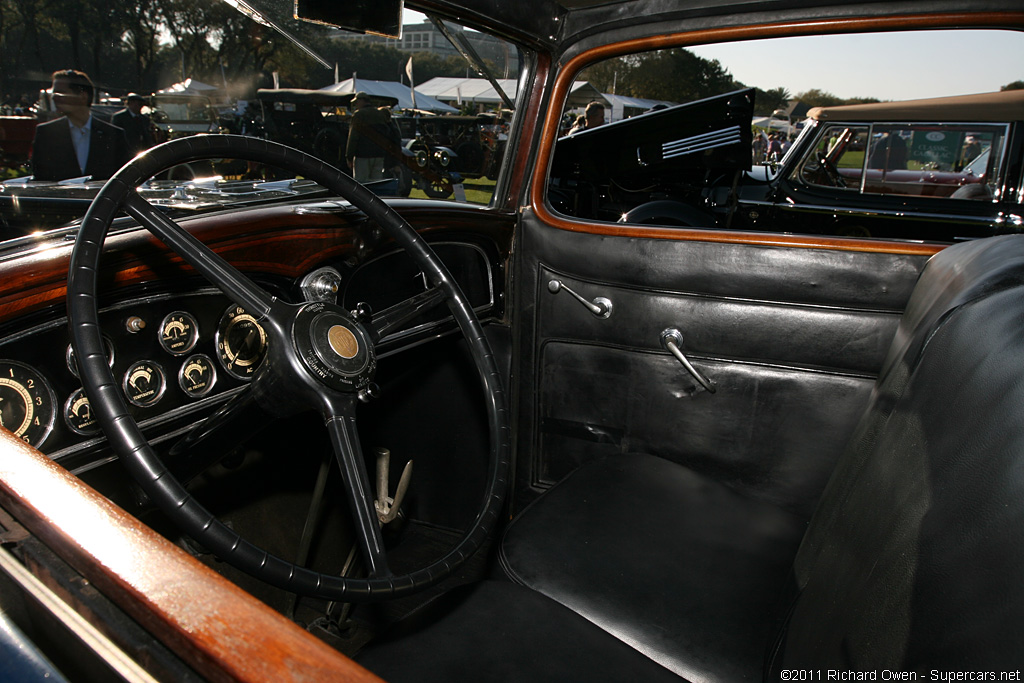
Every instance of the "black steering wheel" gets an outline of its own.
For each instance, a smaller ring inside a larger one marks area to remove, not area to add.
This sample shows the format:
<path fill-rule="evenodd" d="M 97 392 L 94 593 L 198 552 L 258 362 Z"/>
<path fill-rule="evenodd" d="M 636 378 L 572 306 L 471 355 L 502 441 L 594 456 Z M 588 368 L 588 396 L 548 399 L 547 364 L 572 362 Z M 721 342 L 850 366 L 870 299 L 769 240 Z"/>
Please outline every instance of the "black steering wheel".
<path fill-rule="evenodd" d="M 817 151 L 817 159 L 821 167 L 832 184 L 837 187 L 846 187 L 847 185 L 845 180 L 838 170 L 835 165 L 824 152 Z"/>
<path fill-rule="evenodd" d="M 183 531 L 228 563 L 274 586 L 303 595 L 342 601 L 364 601 L 403 596 L 435 584 L 447 576 L 480 547 L 501 513 L 508 487 L 509 430 L 500 375 L 476 314 L 446 268 L 422 238 L 398 213 L 354 179 L 320 160 L 280 144 L 243 136 L 203 135 L 170 141 L 134 158 L 107 182 L 88 209 L 72 252 L 68 284 L 68 307 L 72 339 L 84 388 L 112 447 L 145 492 Z M 108 366 L 98 320 L 97 275 L 104 239 L 114 216 L 123 208 L 196 270 L 259 321 L 268 336 L 268 354 L 250 384 L 251 399 L 270 409 L 282 402 L 318 411 L 325 422 L 342 475 L 369 578 L 351 578 L 319 573 L 272 555 L 240 537 L 198 503 L 153 451 L 128 410 L 125 399 Z M 486 394 L 490 436 L 490 457 L 486 488 L 477 517 L 449 553 L 427 566 L 402 575 L 391 575 L 356 425 L 356 405 L 371 384 L 376 368 L 375 343 L 386 333 L 430 305 L 446 303 L 466 339 Z M 135 188 L 164 168 L 209 157 L 256 161 L 288 170 L 315 181 L 361 210 L 411 256 L 433 286 L 382 321 L 323 302 L 295 304 L 283 302 L 265 291 L 137 194 Z"/>

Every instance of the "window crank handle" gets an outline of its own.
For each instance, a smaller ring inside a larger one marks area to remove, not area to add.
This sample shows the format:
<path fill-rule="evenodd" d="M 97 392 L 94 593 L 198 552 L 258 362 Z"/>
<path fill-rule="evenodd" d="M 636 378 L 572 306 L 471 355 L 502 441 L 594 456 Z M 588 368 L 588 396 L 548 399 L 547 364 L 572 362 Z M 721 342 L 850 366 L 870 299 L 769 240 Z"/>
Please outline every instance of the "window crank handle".
<path fill-rule="evenodd" d="M 573 290 L 564 284 L 559 280 L 554 279 L 548 282 L 548 289 L 553 295 L 563 290 L 569 294 L 578 301 L 596 316 L 603 319 L 607 319 L 612 313 L 613 305 L 611 301 L 604 297 L 597 297 L 593 301 L 589 301 Z"/>

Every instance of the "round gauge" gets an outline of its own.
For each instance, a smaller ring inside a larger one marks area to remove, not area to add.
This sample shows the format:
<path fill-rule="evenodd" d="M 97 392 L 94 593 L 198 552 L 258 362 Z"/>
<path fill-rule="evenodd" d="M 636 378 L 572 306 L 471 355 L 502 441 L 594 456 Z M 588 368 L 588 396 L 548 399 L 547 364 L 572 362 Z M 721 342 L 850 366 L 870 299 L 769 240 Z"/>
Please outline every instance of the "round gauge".
<path fill-rule="evenodd" d="M 66 363 L 69 370 L 75 377 L 79 377 L 79 373 L 73 347 L 69 344 L 66 351 Z M 110 339 L 104 336 L 103 339 L 105 347 L 108 366 L 113 368 L 114 358 L 114 346 Z"/>
<path fill-rule="evenodd" d="M 179 385 L 186 394 L 193 398 L 201 397 L 210 392 L 216 380 L 216 371 L 212 360 L 204 354 L 196 354 L 186 359 L 179 372 L 178 379 Z"/>
<path fill-rule="evenodd" d="M 163 395 L 166 386 L 164 373 L 159 365 L 151 361 L 142 360 L 132 364 L 125 373 L 123 381 L 123 388 L 126 396 L 131 403 L 140 407 L 148 407 L 157 403 Z"/>
<path fill-rule="evenodd" d="M 93 435 L 100 432 L 100 427 L 83 389 L 79 387 L 67 400 L 64 405 L 64 419 L 69 428 L 81 435 Z"/>
<path fill-rule="evenodd" d="M 180 311 L 176 311 L 167 315 L 162 322 L 158 334 L 161 346 L 169 353 L 176 356 L 185 355 L 194 348 L 199 338 L 199 330 L 197 322 L 191 314 Z"/>
<path fill-rule="evenodd" d="M 50 432 L 53 426 L 55 397 L 48 384 L 36 370 L 27 365 L 13 361 L 0 361 L 0 424 L 34 447 L 40 446 Z"/>
<path fill-rule="evenodd" d="M 247 313 L 242 307 L 232 306 L 225 313 L 220 320 L 216 334 L 216 343 L 218 358 L 225 370 L 231 375 L 239 379 L 250 379 L 266 355 L 267 345 L 266 333 L 253 316 Z"/>

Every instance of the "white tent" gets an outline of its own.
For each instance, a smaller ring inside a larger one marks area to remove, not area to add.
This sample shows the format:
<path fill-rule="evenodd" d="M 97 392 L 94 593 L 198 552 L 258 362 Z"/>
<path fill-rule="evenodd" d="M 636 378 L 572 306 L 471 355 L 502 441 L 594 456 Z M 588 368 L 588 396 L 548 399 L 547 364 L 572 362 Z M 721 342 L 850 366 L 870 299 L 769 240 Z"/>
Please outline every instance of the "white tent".
<path fill-rule="evenodd" d="M 221 88 L 203 83 L 192 78 L 189 78 L 181 82 L 172 85 L 158 91 L 158 93 L 165 94 L 202 95 L 208 97 L 212 100 L 224 99 L 222 96 L 223 92 Z"/>
<path fill-rule="evenodd" d="M 503 105 L 503 100 L 487 79 L 476 78 L 436 77 L 417 86 L 417 92 L 423 92 L 441 101 L 459 104 L 469 103 L 499 106 Z M 498 84 L 510 99 L 515 100 L 518 82 L 513 79 L 498 79 Z"/>
<path fill-rule="evenodd" d="M 390 97 L 397 99 L 399 108 L 408 109 L 414 108 L 409 87 L 398 82 L 361 79 L 355 79 L 351 78 L 319 89 L 325 91 L 346 94 L 362 91 L 370 95 Z M 432 97 L 417 87 L 415 108 L 438 113 L 454 113 L 458 110 Z"/>
<path fill-rule="evenodd" d="M 752 120 L 752 126 L 765 129 L 781 131 L 791 136 L 795 133 L 795 127 L 791 125 L 788 121 L 782 119 L 770 117 L 754 117 Z"/>
<path fill-rule="evenodd" d="M 436 77 L 417 86 L 417 92 L 423 92 L 442 101 L 459 104 L 470 103 L 496 107 L 503 106 L 504 102 L 498 93 L 488 80 L 481 78 Z M 610 108 L 611 104 L 606 97 L 586 81 L 577 81 L 572 86 L 569 97 L 569 107 L 582 107 L 591 101 L 598 101 Z M 497 79 L 497 83 L 505 94 L 512 100 L 516 99 L 518 83 L 515 79 Z"/>
<path fill-rule="evenodd" d="M 639 98 L 605 93 L 603 98 L 611 104 L 611 116 L 610 121 L 617 121 L 647 112 L 657 105 L 674 106 L 675 102 Z"/>

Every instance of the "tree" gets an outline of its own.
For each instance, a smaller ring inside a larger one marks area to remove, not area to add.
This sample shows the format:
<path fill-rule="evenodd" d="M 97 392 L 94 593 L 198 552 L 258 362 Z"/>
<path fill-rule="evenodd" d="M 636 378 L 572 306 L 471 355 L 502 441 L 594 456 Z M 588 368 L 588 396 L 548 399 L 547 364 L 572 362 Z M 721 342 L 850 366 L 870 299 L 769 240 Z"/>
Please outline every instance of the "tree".
<path fill-rule="evenodd" d="M 819 107 L 836 106 L 844 103 L 843 99 L 829 92 L 818 89 L 812 89 L 796 94 L 795 99 L 811 107 Z"/>
<path fill-rule="evenodd" d="M 118 3 L 115 10 L 118 21 L 124 28 L 123 40 L 125 48 L 133 57 L 134 73 L 134 90 L 155 89 L 147 86 L 154 80 L 160 49 L 160 11 L 156 0 L 137 0 L 131 3 Z"/>
<path fill-rule="evenodd" d="M 1001 85 L 1000 91 L 1020 90 L 1024 90 L 1024 80 L 1018 80 L 1002 86 Z"/>
<path fill-rule="evenodd" d="M 646 99 L 663 100 L 681 103 L 728 92 L 741 86 L 717 60 L 706 60 L 683 48 L 674 48 L 623 57 L 606 61 L 586 69 L 581 76 L 601 91 Z"/>
<path fill-rule="evenodd" d="M 754 114 L 757 116 L 770 116 L 775 110 L 785 108 L 791 98 L 790 92 L 785 87 L 778 87 L 766 91 L 759 88 L 755 88 L 755 103 Z"/>

